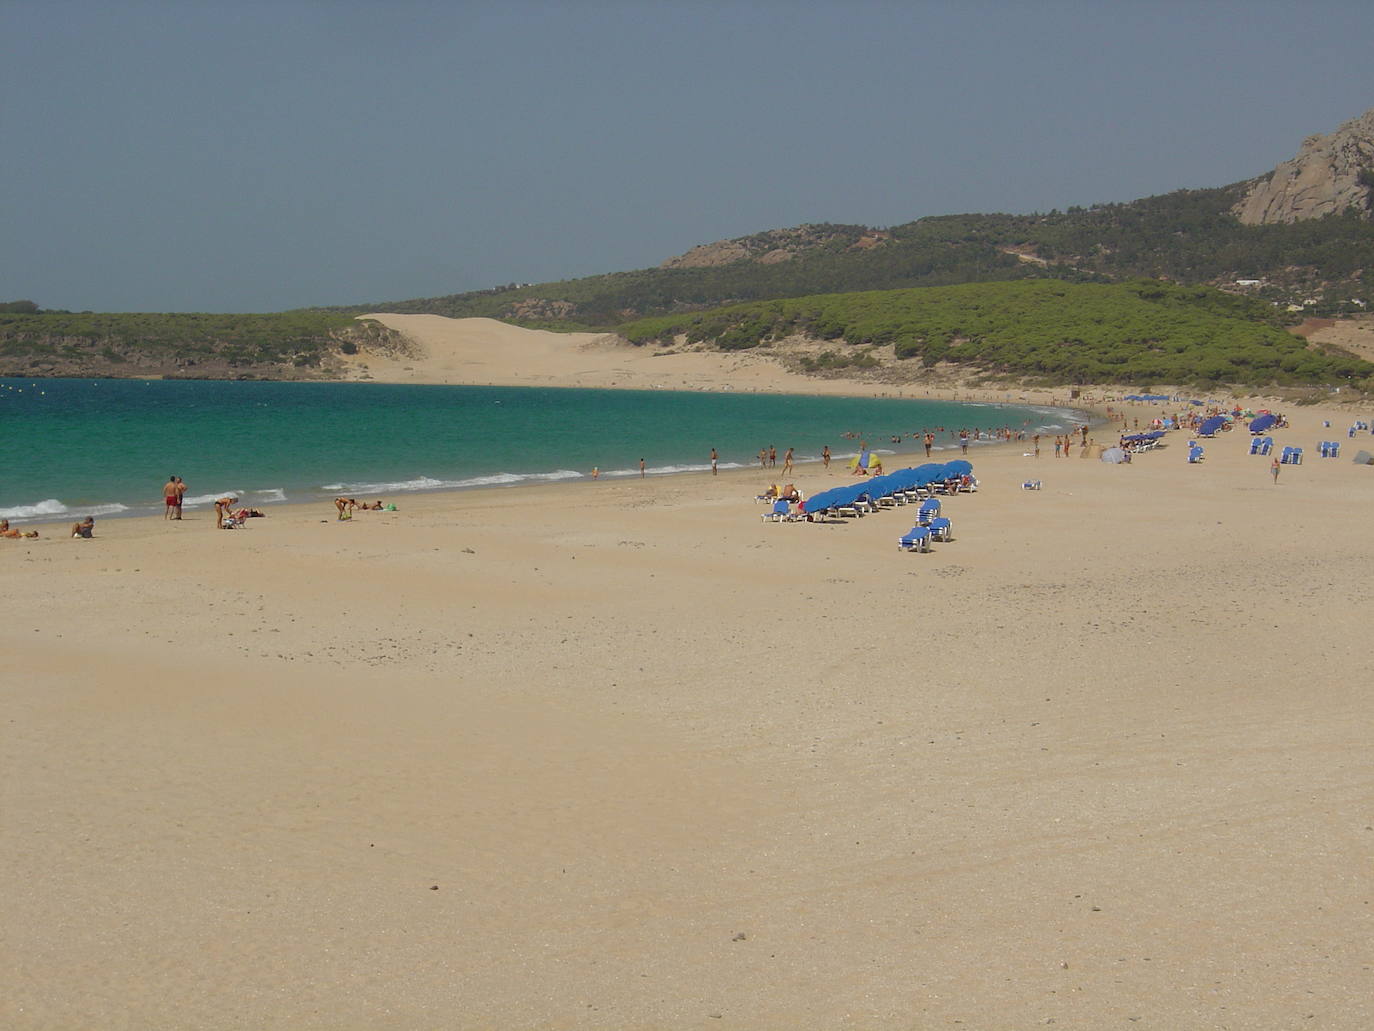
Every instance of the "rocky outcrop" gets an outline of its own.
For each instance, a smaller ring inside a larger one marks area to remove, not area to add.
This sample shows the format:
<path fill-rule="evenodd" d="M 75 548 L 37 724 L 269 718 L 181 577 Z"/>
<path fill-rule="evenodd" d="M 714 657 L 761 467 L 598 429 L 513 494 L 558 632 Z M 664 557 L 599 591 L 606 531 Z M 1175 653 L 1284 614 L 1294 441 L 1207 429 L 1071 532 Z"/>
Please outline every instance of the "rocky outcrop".
<path fill-rule="evenodd" d="M 683 255 L 668 259 L 661 264 L 660 268 L 693 268 L 722 266 L 750 257 L 750 250 L 738 241 L 719 241 L 714 243 L 694 247 Z"/>
<path fill-rule="evenodd" d="M 664 261 L 659 268 L 678 269 L 724 266 L 743 260 L 755 260 L 765 264 L 775 264 L 791 260 L 808 252 L 827 246 L 852 249 L 864 249 L 881 245 L 892 238 L 889 232 L 853 225 L 808 224 L 790 228 L 773 230 L 749 236 L 697 246 L 684 254 Z"/>
<path fill-rule="evenodd" d="M 1343 124 L 1333 134 L 1308 136 L 1294 160 L 1280 164 L 1270 175 L 1257 179 L 1233 211 L 1244 224 L 1288 223 L 1342 212 L 1351 207 L 1367 212 L 1372 212 L 1370 175 L 1374 175 L 1374 108 L 1359 117 Z"/>

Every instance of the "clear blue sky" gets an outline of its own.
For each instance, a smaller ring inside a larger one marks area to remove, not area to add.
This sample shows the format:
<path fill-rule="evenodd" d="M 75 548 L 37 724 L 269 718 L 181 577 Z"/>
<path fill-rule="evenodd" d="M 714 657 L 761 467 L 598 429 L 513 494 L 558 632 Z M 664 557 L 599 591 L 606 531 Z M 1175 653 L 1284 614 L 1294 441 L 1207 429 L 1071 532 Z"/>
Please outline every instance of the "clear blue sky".
<path fill-rule="evenodd" d="M 894 225 L 928 215 L 976 211 L 1025 212 L 1111 201 L 1248 179 L 1293 156 L 1304 135 L 1327 132 L 1374 105 L 1374 2 L 1112 2 L 897 2 L 788 0 L 407 2 L 0 0 L 0 297 L 77 310 L 259 311 L 439 295 L 515 281 L 546 281 L 649 266 L 700 243 L 812 221 Z"/>

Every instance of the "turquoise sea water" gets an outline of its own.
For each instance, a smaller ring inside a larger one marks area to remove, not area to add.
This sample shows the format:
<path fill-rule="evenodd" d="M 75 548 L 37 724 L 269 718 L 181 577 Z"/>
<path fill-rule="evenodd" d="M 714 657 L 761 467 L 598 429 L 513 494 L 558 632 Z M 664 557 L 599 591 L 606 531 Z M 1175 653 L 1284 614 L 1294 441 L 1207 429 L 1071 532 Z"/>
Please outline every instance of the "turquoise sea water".
<path fill-rule="evenodd" d="M 1077 419 L 1065 410 L 1021 406 L 784 395 L 363 384 L 47 379 L 0 379 L 0 515 L 17 521 L 59 518 L 69 514 L 142 515 L 161 511 L 160 487 L 172 473 L 188 482 L 187 506 L 203 506 L 230 491 L 251 506 L 328 498 L 338 494 L 390 498 L 412 491 L 473 488 L 586 478 L 595 465 L 604 477 L 635 475 L 642 456 L 651 475 L 709 468 L 710 448 L 718 448 L 721 468 L 755 464 L 760 447 L 795 448 L 798 463 L 818 460 L 823 444 L 840 460 L 856 452 L 860 436 L 879 452 L 892 450 L 891 436 L 944 427 L 937 446 L 956 449 L 950 431 L 1003 426 L 1045 433 L 1063 432 Z"/>

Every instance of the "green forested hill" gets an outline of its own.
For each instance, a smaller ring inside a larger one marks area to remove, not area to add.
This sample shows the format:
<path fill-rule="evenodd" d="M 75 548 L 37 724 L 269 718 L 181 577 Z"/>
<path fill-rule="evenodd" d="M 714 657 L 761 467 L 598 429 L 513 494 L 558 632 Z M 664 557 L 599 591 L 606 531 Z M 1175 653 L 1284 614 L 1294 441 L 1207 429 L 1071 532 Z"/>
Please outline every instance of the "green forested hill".
<path fill-rule="evenodd" d="M 705 342 L 725 350 L 753 348 L 794 334 L 837 342 L 839 350 L 824 364 L 844 366 L 867 348 L 890 345 L 896 357 L 924 363 L 955 362 L 974 369 L 1074 383 L 1267 384 L 1369 381 L 1374 365 L 1354 357 L 1319 353 L 1277 325 L 1272 305 L 1203 287 L 1183 287 L 1157 281 L 1136 281 L 1120 284 L 1084 284 L 1042 280 L 822 295 L 733 305 L 707 312 L 649 318 L 622 325 L 619 330 L 632 341 L 672 346 Z"/>
<path fill-rule="evenodd" d="M 747 257 L 707 267 L 661 267 L 560 282 L 335 309 L 356 312 L 383 310 L 491 317 L 553 328 L 612 328 L 645 316 L 695 310 L 736 302 L 839 292 L 1024 279 L 1107 282 L 1154 276 L 1188 284 L 1228 285 L 1239 279 L 1264 281 L 1251 289 L 1257 297 L 1283 305 L 1315 299 L 1309 315 L 1352 310 L 1351 297 L 1374 303 L 1365 275 L 1374 276 L 1374 224 L 1357 213 L 1289 224 L 1245 226 L 1229 213 L 1245 183 L 1219 189 L 1183 191 L 1124 204 L 1099 205 L 1040 215 L 961 215 L 927 218 L 881 231 L 858 226 L 814 226 L 731 240 Z M 768 243 L 779 243 L 783 261 L 763 259 Z"/>
<path fill-rule="evenodd" d="M 375 323 L 360 322 L 345 314 L 317 311 L 299 311 L 271 314 L 86 313 L 44 312 L 30 302 L 12 302 L 0 307 L 0 374 L 47 375 L 170 376 L 215 378 L 253 375 L 279 379 L 318 374 L 330 357 L 361 344 L 387 345 L 394 334 Z"/>

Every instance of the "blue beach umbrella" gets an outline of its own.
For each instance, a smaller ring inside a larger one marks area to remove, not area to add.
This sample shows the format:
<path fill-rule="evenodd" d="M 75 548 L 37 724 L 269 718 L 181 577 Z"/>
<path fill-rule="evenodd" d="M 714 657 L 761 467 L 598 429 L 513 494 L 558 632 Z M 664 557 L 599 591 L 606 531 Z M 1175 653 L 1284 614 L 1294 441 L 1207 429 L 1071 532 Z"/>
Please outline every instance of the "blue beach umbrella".
<path fill-rule="evenodd" d="M 1198 430 L 1199 435 L 1207 436 L 1215 434 L 1227 421 L 1225 417 L 1221 416 L 1213 416 L 1202 423 Z"/>
<path fill-rule="evenodd" d="M 948 475 L 961 477 L 972 474 L 973 468 L 971 463 L 966 460 L 960 459 L 956 459 L 944 464 Z"/>
<path fill-rule="evenodd" d="M 805 504 L 806 511 L 812 513 L 822 511 L 835 505 L 842 494 L 846 492 L 849 488 L 841 487 L 834 487 L 820 492 L 806 499 Z"/>
<path fill-rule="evenodd" d="M 1271 414 L 1264 414 L 1257 417 L 1249 423 L 1249 430 L 1253 433 L 1261 433 L 1273 426 L 1277 421 L 1275 416 Z"/>

